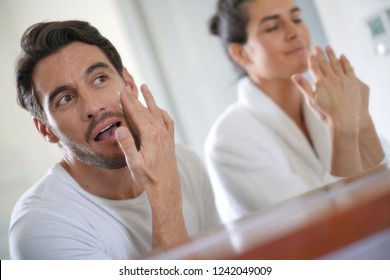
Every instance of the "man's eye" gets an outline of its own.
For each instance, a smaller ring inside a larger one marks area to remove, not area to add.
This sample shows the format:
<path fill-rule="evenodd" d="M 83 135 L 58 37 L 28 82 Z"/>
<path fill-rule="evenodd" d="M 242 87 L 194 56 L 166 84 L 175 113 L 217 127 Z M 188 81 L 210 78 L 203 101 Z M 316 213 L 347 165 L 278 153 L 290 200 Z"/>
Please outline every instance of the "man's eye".
<path fill-rule="evenodd" d="M 71 95 L 67 95 L 63 96 L 59 101 L 58 104 L 59 106 L 64 105 L 70 102 L 73 98 Z"/>
<path fill-rule="evenodd" d="M 98 76 L 94 81 L 94 85 L 97 85 L 102 83 L 106 81 L 107 79 L 107 77 L 102 75 L 100 76 Z"/>

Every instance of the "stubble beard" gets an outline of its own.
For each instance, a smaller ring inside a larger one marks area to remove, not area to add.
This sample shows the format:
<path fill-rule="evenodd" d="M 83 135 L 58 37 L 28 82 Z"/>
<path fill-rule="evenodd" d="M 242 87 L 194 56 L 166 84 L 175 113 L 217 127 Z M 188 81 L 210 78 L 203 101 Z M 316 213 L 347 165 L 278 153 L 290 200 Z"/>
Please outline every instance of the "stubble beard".
<path fill-rule="evenodd" d="M 68 148 L 70 152 L 74 157 L 88 165 L 95 167 L 107 169 L 119 169 L 127 166 L 125 155 L 123 153 L 120 149 L 119 144 L 115 143 L 118 148 L 118 151 L 114 153 L 110 154 L 106 154 L 94 152 L 86 148 L 82 145 L 72 142 L 74 143 L 69 143 Z"/>

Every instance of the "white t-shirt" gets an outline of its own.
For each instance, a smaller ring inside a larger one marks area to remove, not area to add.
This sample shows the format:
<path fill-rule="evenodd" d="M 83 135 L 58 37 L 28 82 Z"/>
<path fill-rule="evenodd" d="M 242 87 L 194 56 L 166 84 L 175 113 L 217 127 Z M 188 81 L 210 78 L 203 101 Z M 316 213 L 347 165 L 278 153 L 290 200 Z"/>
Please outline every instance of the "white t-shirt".
<path fill-rule="evenodd" d="M 145 192 L 133 199 L 125 200 L 111 200 L 98 197 L 86 192 L 63 168 L 60 164 L 55 164 L 43 178 L 20 198 L 15 207 L 12 215 L 9 235 L 10 241 L 10 255 L 12 259 L 131 259 L 139 257 L 152 250 L 152 219 L 150 206 Z M 208 177 L 202 164 L 195 154 L 186 148 L 177 146 L 176 151 L 183 196 L 183 212 L 189 234 L 193 235 L 219 224 L 219 219 L 215 206 L 214 197 Z"/>

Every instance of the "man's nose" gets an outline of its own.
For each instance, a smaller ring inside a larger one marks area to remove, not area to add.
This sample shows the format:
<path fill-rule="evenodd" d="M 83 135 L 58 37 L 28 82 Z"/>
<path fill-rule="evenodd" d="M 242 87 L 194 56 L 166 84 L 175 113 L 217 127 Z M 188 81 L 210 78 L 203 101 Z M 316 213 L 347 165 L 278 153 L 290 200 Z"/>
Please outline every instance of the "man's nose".
<path fill-rule="evenodd" d="M 83 110 L 82 115 L 82 121 L 88 122 L 95 118 L 97 118 L 103 113 L 106 111 L 106 105 L 102 92 L 101 94 L 97 93 L 84 93 L 82 97 Z"/>

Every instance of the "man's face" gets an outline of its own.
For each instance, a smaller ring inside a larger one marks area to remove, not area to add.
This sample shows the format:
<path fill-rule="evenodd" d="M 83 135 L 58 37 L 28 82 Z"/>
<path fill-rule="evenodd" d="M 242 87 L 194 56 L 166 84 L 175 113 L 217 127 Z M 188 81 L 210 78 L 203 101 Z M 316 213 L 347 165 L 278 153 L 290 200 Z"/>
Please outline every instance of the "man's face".
<path fill-rule="evenodd" d="M 80 161 L 92 166 L 113 169 L 124 167 L 126 163 L 124 156 L 117 143 L 114 133 L 117 127 L 126 125 L 121 107 L 119 96 L 122 89 L 127 85 L 112 65 L 101 50 L 97 47 L 79 42 L 74 42 L 56 53 L 41 60 L 36 66 L 33 73 L 33 81 L 37 96 L 47 117 L 47 121 L 44 125 L 43 133 L 45 137 L 51 137 L 50 141 L 59 144 L 67 161 L 71 164 Z"/>

